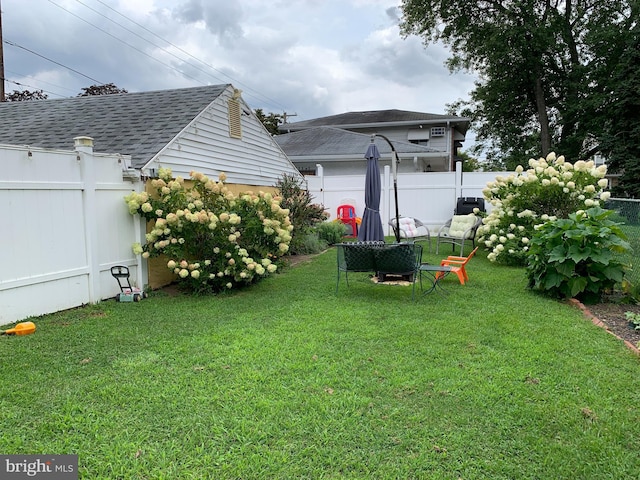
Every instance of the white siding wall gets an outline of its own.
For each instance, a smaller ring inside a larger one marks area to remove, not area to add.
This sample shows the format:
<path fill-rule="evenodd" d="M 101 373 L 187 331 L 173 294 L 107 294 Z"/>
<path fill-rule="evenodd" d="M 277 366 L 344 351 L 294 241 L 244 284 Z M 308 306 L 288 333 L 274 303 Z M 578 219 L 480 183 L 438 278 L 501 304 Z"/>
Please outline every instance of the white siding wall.
<path fill-rule="evenodd" d="M 221 171 L 227 175 L 227 183 L 233 183 L 264 186 L 273 186 L 283 173 L 299 175 L 298 171 L 250 109 L 242 102 L 243 112 L 241 116 L 242 130 L 242 139 L 230 138 L 227 103 L 233 91 L 231 86 L 222 94 L 172 142 L 159 154 L 151 168 L 166 167 L 171 168 L 175 176 L 179 175 L 187 178 L 192 170 L 203 173 L 215 179 Z"/>
<path fill-rule="evenodd" d="M 119 155 L 94 155 L 89 151 L 57 151 L 23 147 L 0 146 L 0 159 L 3 169 L 0 179 L 0 203 L 2 207 L 3 233 L 0 242 L 0 318 L 0 324 L 6 324 L 29 317 L 53 312 L 112 297 L 120 291 L 110 272 L 111 266 L 122 264 L 131 267 L 131 282 L 141 284 L 141 270 L 137 268 L 139 260 L 131 251 L 132 242 L 139 241 L 142 232 L 140 222 L 128 213 L 123 197 L 141 185 L 123 181 Z"/>

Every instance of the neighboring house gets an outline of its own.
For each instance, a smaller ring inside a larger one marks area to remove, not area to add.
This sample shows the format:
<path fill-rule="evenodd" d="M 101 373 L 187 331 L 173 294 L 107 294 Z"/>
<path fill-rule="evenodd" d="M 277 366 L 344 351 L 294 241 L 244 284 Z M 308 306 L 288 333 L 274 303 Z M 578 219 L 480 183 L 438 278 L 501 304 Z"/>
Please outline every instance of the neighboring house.
<path fill-rule="evenodd" d="M 330 176 L 339 175 L 355 175 L 362 174 L 365 170 L 365 154 L 372 139 L 371 135 L 349 131 L 333 127 L 317 127 L 280 135 L 274 137 L 280 146 L 302 174 L 315 176 L 317 165 L 322 165 L 324 175 Z M 397 170 L 402 173 L 432 171 L 432 164 L 440 161 L 442 153 L 428 147 L 407 142 L 394 140 L 392 143 L 400 159 Z M 374 141 L 378 147 L 381 157 L 379 161 L 380 170 L 391 163 L 391 147 L 385 140 L 375 136 Z"/>
<path fill-rule="evenodd" d="M 253 190 L 273 191 L 276 183 L 283 174 L 303 177 L 241 97 L 241 92 L 229 84 L 158 91 L 18 102 L 0 102 L 0 144 L 14 145 L 66 150 L 76 137 L 92 137 L 86 141 L 93 145 L 93 151 L 120 155 L 123 177 L 134 181 L 156 177 L 160 167 L 172 169 L 173 175 L 188 179 L 191 171 L 200 172 L 214 179 L 223 171 L 226 175 L 226 186 L 235 193 Z M 152 289 L 171 282 L 170 272 L 154 258 L 149 264 L 148 282 Z M 107 211 L 129 216 L 123 196 L 113 205 L 109 204 Z M 89 212 L 107 221 L 109 217 L 101 211 Z M 142 190 L 145 186 L 138 182 L 130 190 Z"/>
<path fill-rule="evenodd" d="M 377 134 L 382 135 L 389 139 L 401 158 L 400 171 L 454 171 L 458 148 L 462 145 L 470 124 L 469 119 L 450 115 L 440 115 L 400 110 L 381 110 L 377 111 L 352 112 L 304 121 L 280 125 L 279 130 L 284 134 L 275 138 L 283 149 L 303 174 L 314 174 L 316 164 L 322 164 L 326 174 L 348 174 L 352 172 L 355 152 L 352 151 L 356 137 L 347 136 L 342 139 L 346 141 L 342 152 L 339 137 L 334 128 L 368 135 Z M 309 147 L 306 153 L 300 149 L 302 132 L 307 132 Z M 376 143 L 382 151 L 387 142 L 376 136 Z M 329 173 L 326 168 L 330 162 L 340 162 L 330 167 Z M 368 145 L 362 145 L 362 158 Z M 344 165 L 342 172 L 336 170 L 340 164 Z M 414 144 L 414 152 L 405 144 Z"/>
<path fill-rule="evenodd" d="M 55 149 L 66 149 L 76 136 L 93 137 L 95 152 L 115 153 L 130 156 L 131 164 L 127 166 L 147 177 L 154 177 L 160 167 L 170 167 L 175 175 L 188 178 L 190 172 L 195 170 L 215 178 L 223 171 L 226 175 L 228 184 L 252 187 L 272 187 L 284 173 L 298 175 L 298 171 L 231 84 L 158 91 L 18 102 L 0 102 L 0 144 L 24 145 Z"/>

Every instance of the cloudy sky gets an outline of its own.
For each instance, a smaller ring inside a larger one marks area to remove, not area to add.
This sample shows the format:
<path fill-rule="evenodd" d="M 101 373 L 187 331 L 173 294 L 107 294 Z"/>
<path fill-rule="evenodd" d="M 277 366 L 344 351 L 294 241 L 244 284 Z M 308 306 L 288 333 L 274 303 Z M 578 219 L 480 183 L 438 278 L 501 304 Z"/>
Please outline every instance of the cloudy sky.
<path fill-rule="evenodd" d="M 1 0 L 3 33 L 6 91 L 42 89 L 50 98 L 75 97 L 83 87 L 103 83 L 112 83 L 131 92 L 230 83 L 243 90 L 243 97 L 252 108 L 261 108 L 266 112 L 297 114 L 291 122 L 346 112 L 394 108 L 440 114 L 445 113 L 446 104 L 468 97 L 475 78 L 463 73 L 450 74 L 444 65 L 448 52 L 438 45 L 425 48 L 418 37 L 402 38 L 399 33 L 400 0 Z"/>

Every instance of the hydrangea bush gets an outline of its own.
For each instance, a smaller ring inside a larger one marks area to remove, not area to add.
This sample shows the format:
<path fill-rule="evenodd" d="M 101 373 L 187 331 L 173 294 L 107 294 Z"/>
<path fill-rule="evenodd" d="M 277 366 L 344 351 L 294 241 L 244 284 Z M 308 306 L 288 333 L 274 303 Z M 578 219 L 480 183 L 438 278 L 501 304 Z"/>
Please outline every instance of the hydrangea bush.
<path fill-rule="evenodd" d="M 593 161 L 578 161 L 573 164 L 566 161 L 563 156 L 556 157 L 555 153 L 550 153 L 546 158 L 530 159 L 527 171 L 521 165 L 516 168 L 515 173 L 507 177 L 499 176 L 493 182 L 489 182 L 482 193 L 492 206 L 490 214 L 483 219 L 483 223 L 478 230 L 478 241 L 491 251 L 488 255 L 489 260 L 511 265 L 525 265 L 530 241 L 537 225 L 560 218 L 567 218 L 569 214 L 579 210 L 596 206 L 609 198 L 610 193 L 604 191 L 608 183 L 604 177 L 606 173 L 606 166 L 595 166 Z"/>
<path fill-rule="evenodd" d="M 167 260 L 167 268 L 176 274 L 179 282 L 189 290 L 201 293 L 216 292 L 251 283 L 276 271 L 282 257 L 288 250 L 293 228 L 286 209 L 281 208 L 280 199 L 269 193 L 246 193 L 236 196 L 224 185 L 225 175 L 221 173 L 217 182 L 200 173 L 191 171 L 192 186 L 187 187 L 181 176 L 173 179 L 171 169 L 160 168 L 158 179 L 152 180 L 153 194 L 135 192 L 125 197 L 130 213 L 144 218 L 151 224 L 144 246 L 137 242 L 133 247 L 134 252 L 146 258 L 164 255 Z"/>

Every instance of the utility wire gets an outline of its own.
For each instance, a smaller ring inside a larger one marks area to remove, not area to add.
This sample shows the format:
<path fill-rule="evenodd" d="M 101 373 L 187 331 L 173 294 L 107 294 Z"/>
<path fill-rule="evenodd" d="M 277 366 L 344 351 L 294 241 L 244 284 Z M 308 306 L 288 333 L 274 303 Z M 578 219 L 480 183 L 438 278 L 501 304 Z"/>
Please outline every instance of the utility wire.
<path fill-rule="evenodd" d="M 250 96 L 258 100 L 266 101 L 272 105 L 282 107 L 283 112 L 286 108 L 275 100 L 270 98 L 231 76 L 200 59 L 196 57 L 187 51 L 169 41 L 132 19 L 115 9 L 101 0 L 96 0 L 97 2 L 133 24 L 179 51 L 210 69 L 231 80 L 236 85 L 245 88 L 245 93 Z M 121 24 L 107 17 L 103 14 L 88 6 L 80 0 L 75 0 L 79 3 L 131 33 L 148 42 L 167 53 L 182 61 L 185 61 L 164 48 L 157 45 L 125 27 Z M 206 74 L 216 77 L 192 64 L 188 63 Z M 254 96 L 249 92 L 255 92 Z"/>
<path fill-rule="evenodd" d="M 72 68 L 58 62 L 38 53 L 14 42 L 4 39 L 4 43 L 11 46 L 22 49 L 30 53 L 73 72 L 95 82 L 100 85 L 104 85 L 104 83 L 99 81 L 76 70 Z"/>
<path fill-rule="evenodd" d="M 180 61 L 187 63 L 207 75 L 211 75 L 210 73 L 192 64 L 187 62 L 182 58 L 178 56 L 164 47 L 155 43 L 151 42 L 151 41 L 132 30 L 119 23 L 93 8 L 79 0 L 75 1 L 79 3 L 88 9 L 130 33 L 168 54 Z M 159 38 L 167 43 L 170 43 L 165 40 L 160 37 Z M 173 68 L 175 71 L 175 67 L 170 67 Z"/>
<path fill-rule="evenodd" d="M 11 80 L 7 78 L 2 78 L 4 79 L 0 79 L 0 80 L 23 87 L 27 88 L 31 88 L 35 90 L 39 90 L 48 94 L 59 96 L 59 97 L 64 98 L 63 96 L 53 92 L 47 90 L 41 89 L 39 89 L 36 87 Z"/>
<path fill-rule="evenodd" d="M 280 107 L 285 110 L 284 106 L 278 102 L 264 95 L 196 57 L 188 52 L 167 40 L 121 13 L 100 0 L 96 0 L 105 7 L 147 32 L 210 69 L 217 72 L 233 81 L 236 85 L 245 87 L 247 95 L 262 101 L 266 100 L 267 102 Z M 73 16 L 149 58 L 201 84 L 204 84 L 200 80 L 174 67 L 128 43 L 98 26 L 86 20 L 53 1 L 49 0 L 49 2 Z M 203 73 L 219 80 L 216 76 L 181 58 L 165 48 L 154 43 L 121 24 L 110 18 L 79 0 L 75 0 L 80 4 L 132 34 L 177 59 L 197 69 Z M 92 81 L 99 85 L 106 84 L 85 74 L 23 46 L 11 41 L 4 39 L 3 43 L 19 48 L 68 70 Z M 37 88 L 6 79 L 8 81 L 17 85 L 33 88 Z M 49 91 L 43 90 L 54 95 L 63 96 Z M 255 92 L 258 96 L 252 95 L 249 91 Z"/>
<path fill-rule="evenodd" d="M 65 90 L 69 92 L 75 92 L 72 89 L 59 85 L 52 83 L 39 79 L 33 78 L 32 75 L 28 74 L 21 73 L 9 70 L 6 72 L 10 73 L 16 77 L 26 78 L 30 77 L 31 78 L 39 83 L 45 84 L 59 89 Z M 59 96 L 64 98 L 63 95 L 55 94 Z M 31 88 L 37 88 L 32 86 Z M 14 83 L 16 82 L 11 82 Z M 51 93 L 53 92 L 48 92 Z"/>
<path fill-rule="evenodd" d="M 49 0 L 49 2 L 65 11 L 71 15 L 75 17 L 100 31 L 118 41 L 151 59 L 197 82 L 202 83 L 201 81 L 174 67 L 160 60 L 132 45 L 92 23 L 75 14 L 67 9 L 56 3 L 52 0 Z"/>

